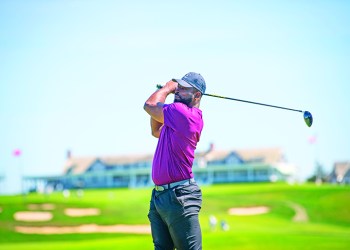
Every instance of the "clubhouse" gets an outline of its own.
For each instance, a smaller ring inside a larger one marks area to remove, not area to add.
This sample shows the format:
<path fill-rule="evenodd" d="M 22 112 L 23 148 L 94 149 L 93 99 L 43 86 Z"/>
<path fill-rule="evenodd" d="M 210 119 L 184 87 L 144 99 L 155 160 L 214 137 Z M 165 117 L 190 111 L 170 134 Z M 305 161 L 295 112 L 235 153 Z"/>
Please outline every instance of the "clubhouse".
<path fill-rule="evenodd" d="M 24 184 L 27 190 L 36 191 L 41 187 L 41 189 L 50 188 L 50 190 L 77 189 L 90 188 L 105 188 L 124 187 L 135 188 L 152 186 L 151 170 L 153 154 L 133 155 L 119 155 L 107 157 L 74 157 L 68 151 L 66 162 L 63 168 L 63 174 L 59 176 L 41 177 L 24 177 Z M 280 148 L 249 149 L 243 150 L 217 150 L 211 145 L 208 151 L 196 153 L 193 168 L 194 175 L 196 180 L 199 184 L 206 185 L 217 183 L 248 182 L 264 182 L 291 181 L 295 180 L 296 170 L 296 166 L 287 162 Z"/>

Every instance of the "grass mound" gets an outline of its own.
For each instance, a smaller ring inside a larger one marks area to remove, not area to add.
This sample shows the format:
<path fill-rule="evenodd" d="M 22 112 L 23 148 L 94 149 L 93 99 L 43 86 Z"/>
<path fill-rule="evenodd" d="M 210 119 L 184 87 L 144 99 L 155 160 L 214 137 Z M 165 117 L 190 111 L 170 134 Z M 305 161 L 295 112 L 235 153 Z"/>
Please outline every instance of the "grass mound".
<path fill-rule="evenodd" d="M 350 187 L 329 185 L 317 186 L 311 184 L 290 186 L 286 184 L 276 183 L 266 183 L 264 184 L 230 184 L 202 187 L 203 195 L 203 205 L 200 215 L 203 237 L 203 249 L 223 250 L 229 249 L 347 249 L 350 244 Z M 120 189 L 84 190 L 84 196 L 72 195 L 66 198 L 59 192 L 50 195 L 30 194 L 24 197 L 20 196 L 6 196 L 0 197 L 0 245 L 2 249 L 75 249 L 153 249 L 152 240 L 150 234 L 116 233 L 100 233 L 78 234 L 72 233 L 57 235 L 24 234 L 15 231 L 16 227 L 77 227 L 88 224 L 93 224 L 103 228 L 115 225 L 149 225 L 147 215 L 151 192 L 151 188 L 144 189 Z M 14 215 L 20 211 L 43 212 L 48 210 L 42 204 L 51 204 L 52 219 L 48 221 L 41 221 L 31 222 L 15 220 Z M 251 208 L 253 207 L 268 208 L 268 212 L 246 216 L 228 214 L 231 208 Z M 64 212 L 71 208 L 78 209 L 94 208 L 99 210 L 98 214 L 87 216 L 69 216 Z M 303 211 L 308 220 L 293 220 L 298 210 Z M 208 220 L 213 215 L 217 218 L 217 226 L 211 227 Z M 222 230 L 221 224 L 225 223 L 230 230 Z"/>

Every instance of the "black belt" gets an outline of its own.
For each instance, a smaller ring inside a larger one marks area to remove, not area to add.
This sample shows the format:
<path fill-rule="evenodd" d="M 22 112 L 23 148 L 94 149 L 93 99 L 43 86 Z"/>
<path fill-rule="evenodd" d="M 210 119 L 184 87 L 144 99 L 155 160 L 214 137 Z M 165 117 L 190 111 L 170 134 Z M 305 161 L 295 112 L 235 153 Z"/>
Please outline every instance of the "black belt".
<path fill-rule="evenodd" d="M 188 179 L 180 181 L 167 184 L 161 185 L 155 185 L 155 190 L 158 191 L 164 191 L 164 190 L 172 188 L 180 185 L 189 184 L 195 183 L 195 182 L 194 178 L 190 178 L 192 179 Z"/>

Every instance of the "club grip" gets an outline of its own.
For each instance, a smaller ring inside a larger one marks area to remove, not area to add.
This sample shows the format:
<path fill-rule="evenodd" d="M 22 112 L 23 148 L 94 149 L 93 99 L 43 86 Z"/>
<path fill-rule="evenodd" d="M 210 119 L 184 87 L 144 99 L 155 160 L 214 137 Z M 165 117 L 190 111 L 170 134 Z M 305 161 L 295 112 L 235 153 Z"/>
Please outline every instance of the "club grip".
<path fill-rule="evenodd" d="M 164 86 L 162 85 L 158 84 L 156 85 L 157 89 L 160 89 Z"/>

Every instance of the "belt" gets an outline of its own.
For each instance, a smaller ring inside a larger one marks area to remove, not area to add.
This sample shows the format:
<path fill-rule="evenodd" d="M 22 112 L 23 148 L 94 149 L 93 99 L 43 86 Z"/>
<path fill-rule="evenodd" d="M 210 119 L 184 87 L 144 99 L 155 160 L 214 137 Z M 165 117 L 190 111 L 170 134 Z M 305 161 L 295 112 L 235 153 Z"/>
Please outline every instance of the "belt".
<path fill-rule="evenodd" d="M 169 189 L 180 185 L 189 184 L 187 185 L 194 183 L 195 183 L 195 182 L 194 178 L 190 178 L 192 179 L 188 179 L 180 181 L 167 184 L 161 185 L 155 185 L 155 190 L 158 191 L 163 191 L 167 189 Z"/>

